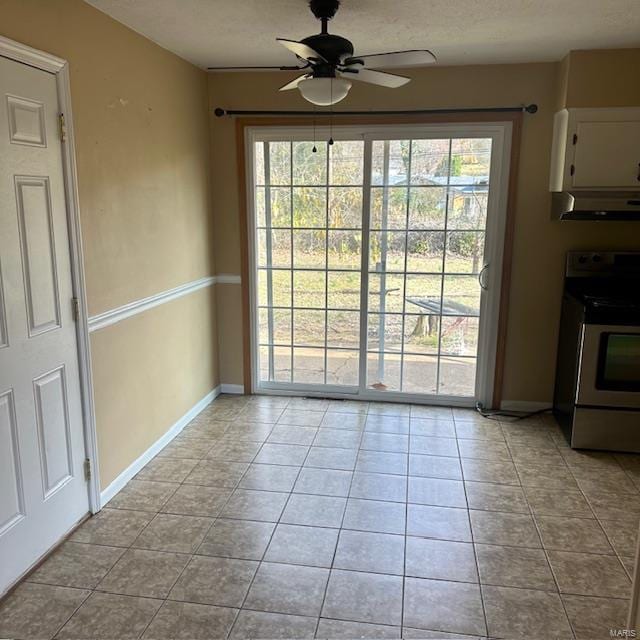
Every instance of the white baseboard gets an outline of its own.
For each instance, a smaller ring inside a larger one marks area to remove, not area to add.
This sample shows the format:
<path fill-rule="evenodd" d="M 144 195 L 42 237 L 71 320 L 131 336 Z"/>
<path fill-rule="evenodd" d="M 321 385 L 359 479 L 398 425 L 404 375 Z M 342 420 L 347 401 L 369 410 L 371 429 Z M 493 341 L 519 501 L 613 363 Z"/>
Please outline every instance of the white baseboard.
<path fill-rule="evenodd" d="M 513 411 L 528 412 L 539 411 L 552 408 L 552 404 L 548 402 L 528 401 L 502 401 L 500 407 L 502 410 Z"/>
<path fill-rule="evenodd" d="M 103 507 L 154 457 L 181 432 L 188 423 L 217 397 L 222 391 L 223 385 L 219 385 L 210 392 L 190 409 L 177 421 L 154 443 L 140 456 L 132 463 L 101 492 L 99 509 Z"/>
<path fill-rule="evenodd" d="M 220 386 L 221 393 L 228 394 L 244 394 L 244 385 L 222 383 Z"/>

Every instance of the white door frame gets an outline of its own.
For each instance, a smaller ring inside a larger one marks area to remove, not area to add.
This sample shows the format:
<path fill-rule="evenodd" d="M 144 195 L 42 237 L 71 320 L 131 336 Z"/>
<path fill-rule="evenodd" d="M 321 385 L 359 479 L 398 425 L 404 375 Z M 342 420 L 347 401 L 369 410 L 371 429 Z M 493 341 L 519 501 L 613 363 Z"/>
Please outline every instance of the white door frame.
<path fill-rule="evenodd" d="M 88 316 L 79 210 L 78 186 L 70 87 L 69 66 L 67 61 L 45 52 L 30 47 L 4 37 L 0 35 L 0 55 L 7 58 L 53 74 L 56 78 L 60 112 L 64 117 L 64 138 L 61 142 L 70 255 L 73 293 L 78 305 L 76 323 L 77 345 L 83 417 L 83 429 L 85 444 L 85 456 L 90 462 L 90 477 L 88 483 L 89 506 L 92 513 L 98 512 L 101 507 L 96 425 L 93 392 Z"/>
<path fill-rule="evenodd" d="M 492 406 L 495 379 L 498 333 L 503 265 L 511 152 L 513 140 L 513 121 L 474 122 L 471 116 L 469 122 L 412 124 L 408 125 L 381 124 L 356 126 L 352 125 L 318 126 L 314 132 L 319 140 L 327 139 L 331 135 L 336 139 L 363 139 L 366 146 L 371 140 L 390 137 L 424 138 L 453 135 L 463 130 L 476 137 L 486 136 L 492 138 L 496 147 L 491 160 L 491 175 L 497 176 L 495 187 L 489 191 L 489 207 L 494 213 L 487 222 L 486 233 L 488 243 L 485 247 L 484 265 L 487 269 L 486 286 L 495 293 L 489 301 L 487 296 L 481 296 L 480 329 L 476 370 L 484 373 L 476 378 L 476 397 L 485 407 Z M 258 126 L 246 126 L 244 144 L 245 157 L 247 230 L 249 270 L 251 378 L 251 392 L 280 395 L 301 395 L 300 385 L 259 383 L 258 348 L 259 323 L 256 305 L 256 254 L 254 190 L 255 176 L 253 149 L 255 141 L 274 140 L 309 140 L 309 126 Z M 362 380 L 359 388 L 348 389 L 326 385 L 304 385 L 304 395 L 369 400 L 437 404 L 449 406 L 473 407 L 476 402 L 472 399 L 446 395 L 432 396 L 391 391 L 382 393 L 362 389 Z M 364 198 L 368 198 L 365 175 Z M 363 277 L 361 287 L 366 287 L 366 277 Z"/>

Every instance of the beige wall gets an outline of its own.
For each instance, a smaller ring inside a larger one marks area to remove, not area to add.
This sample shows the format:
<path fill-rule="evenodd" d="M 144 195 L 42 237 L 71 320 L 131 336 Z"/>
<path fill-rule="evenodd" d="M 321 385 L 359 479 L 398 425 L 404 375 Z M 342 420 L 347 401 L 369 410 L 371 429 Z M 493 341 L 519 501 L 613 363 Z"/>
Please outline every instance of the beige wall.
<path fill-rule="evenodd" d="M 566 55 L 557 65 L 556 80 L 556 92 L 555 109 L 557 110 L 564 109 L 567 104 L 567 98 L 569 78 L 570 55 Z"/>
<path fill-rule="evenodd" d="M 76 141 L 82 231 L 90 316 L 214 273 L 213 265 L 206 74 L 79 0 L 0 0 L 0 34 L 69 60 Z M 102 484 L 104 488 L 160 435 L 218 383 L 214 318 L 214 288 L 208 288 L 91 334 Z"/>
<path fill-rule="evenodd" d="M 638 227 L 629 224 L 563 223 L 551 221 L 548 176 L 553 113 L 559 106 L 558 92 L 565 90 L 572 96 L 578 92 L 578 79 L 564 87 L 567 72 L 554 63 L 541 64 L 441 67 L 408 71 L 414 81 L 400 89 L 392 91 L 355 83 L 350 95 L 339 106 L 345 109 L 407 109 L 449 107 L 485 107 L 537 103 L 540 109 L 536 115 L 524 115 L 517 201 L 513 214 L 515 218 L 514 252 L 505 367 L 504 400 L 547 402 L 552 400 L 564 254 L 571 249 L 638 248 Z M 228 118 L 219 119 L 211 116 L 212 154 L 215 200 L 214 209 L 216 265 L 219 272 L 240 273 L 239 202 L 234 146 L 234 122 Z M 212 74 L 210 78 L 210 106 L 237 109 L 308 109 L 309 105 L 294 91 L 278 93 L 277 88 L 287 81 L 287 74 L 261 73 Z M 229 352 L 241 353 L 241 344 L 237 321 L 241 308 L 241 298 L 237 295 L 227 302 L 236 306 L 219 317 L 219 340 Z M 242 383 L 242 373 L 238 360 L 221 361 L 221 377 L 225 382 Z M 606 96 L 599 95 L 592 98 L 604 101 Z"/>
<path fill-rule="evenodd" d="M 240 286 L 235 284 L 219 284 L 216 288 L 218 339 L 218 360 L 221 383 L 243 385 L 243 329 L 241 313 L 242 305 L 242 291 Z"/>
<path fill-rule="evenodd" d="M 571 107 L 629 107 L 640 106 L 640 49 L 619 49 L 609 50 L 573 51 L 567 57 L 567 82 L 565 100 L 562 106 Z"/>
<path fill-rule="evenodd" d="M 96 408 L 101 423 L 110 427 L 98 430 L 101 473 L 106 484 L 123 470 L 123 460 L 133 461 L 152 444 L 191 407 L 211 391 L 216 375 L 216 364 L 213 358 L 202 356 L 210 353 L 216 330 L 214 302 L 209 289 L 201 289 L 188 296 L 160 305 L 146 312 L 105 328 L 92 334 L 92 351 L 94 362 L 94 385 L 101 392 L 96 394 Z"/>

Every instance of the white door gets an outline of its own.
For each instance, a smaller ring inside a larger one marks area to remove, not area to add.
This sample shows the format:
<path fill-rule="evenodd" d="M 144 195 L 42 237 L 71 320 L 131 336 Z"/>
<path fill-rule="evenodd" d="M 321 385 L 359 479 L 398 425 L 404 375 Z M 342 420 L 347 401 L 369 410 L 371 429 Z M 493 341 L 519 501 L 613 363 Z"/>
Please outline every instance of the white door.
<path fill-rule="evenodd" d="M 61 146 L 58 123 L 58 98 L 55 75 L 0 57 L 0 595 L 89 511 L 87 482 L 84 476 L 85 453 L 75 325 Z"/>
<path fill-rule="evenodd" d="M 252 129 L 249 138 L 251 205 L 253 297 L 253 385 L 256 390 L 465 405 L 480 401 L 488 407 L 492 400 L 511 132 L 509 124 L 470 125 L 434 125 L 415 128 L 333 128 L 334 144 L 315 139 L 312 129 Z"/>

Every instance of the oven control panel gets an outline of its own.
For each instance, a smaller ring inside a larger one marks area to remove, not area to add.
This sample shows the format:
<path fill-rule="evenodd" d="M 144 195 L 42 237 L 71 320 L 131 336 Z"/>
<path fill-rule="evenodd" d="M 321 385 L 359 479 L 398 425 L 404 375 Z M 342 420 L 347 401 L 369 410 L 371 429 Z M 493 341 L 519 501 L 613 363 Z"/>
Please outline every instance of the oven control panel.
<path fill-rule="evenodd" d="M 590 277 L 640 274 L 640 252 L 602 252 L 572 251 L 567 253 L 566 272 L 566 277 Z"/>

